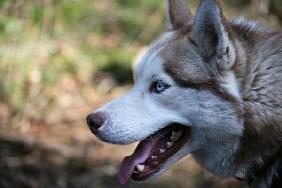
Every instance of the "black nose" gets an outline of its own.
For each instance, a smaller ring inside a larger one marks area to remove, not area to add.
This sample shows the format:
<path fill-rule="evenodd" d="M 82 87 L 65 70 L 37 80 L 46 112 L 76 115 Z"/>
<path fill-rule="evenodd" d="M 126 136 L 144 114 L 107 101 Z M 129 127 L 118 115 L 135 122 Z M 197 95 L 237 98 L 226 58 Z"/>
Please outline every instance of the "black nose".
<path fill-rule="evenodd" d="M 98 129 L 103 125 L 106 120 L 106 116 L 105 114 L 101 112 L 96 112 L 98 113 L 92 113 L 87 116 L 86 120 L 89 127 L 92 132 L 92 133 L 96 134 L 98 133 Z"/>

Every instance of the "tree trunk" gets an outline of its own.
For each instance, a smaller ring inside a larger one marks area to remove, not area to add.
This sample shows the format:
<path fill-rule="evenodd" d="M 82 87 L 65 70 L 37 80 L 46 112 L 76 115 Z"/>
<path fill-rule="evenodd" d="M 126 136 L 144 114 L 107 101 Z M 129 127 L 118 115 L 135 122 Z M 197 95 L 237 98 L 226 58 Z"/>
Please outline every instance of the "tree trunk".
<path fill-rule="evenodd" d="M 276 15 L 279 19 L 280 23 L 282 23 L 282 0 L 270 0 L 269 8 L 269 12 L 272 14 Z"/>
<path fill-rule="evenodd" d="M 225 4 L 226 4 L 230 6 L 240 7 L 248 5 L 251 3 L 251 0 L 224 0 Z"/>

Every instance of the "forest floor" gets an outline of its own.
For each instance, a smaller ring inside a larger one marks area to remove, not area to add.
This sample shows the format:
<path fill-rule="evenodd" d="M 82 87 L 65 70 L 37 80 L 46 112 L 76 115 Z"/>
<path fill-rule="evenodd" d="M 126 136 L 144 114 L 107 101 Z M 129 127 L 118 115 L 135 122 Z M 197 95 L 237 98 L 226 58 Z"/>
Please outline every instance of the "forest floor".
<path fill-rule="evenodd" d="M 18 131 L 14 129 L 6 130 L 4 135 L 0 135 L 0 187 L 5 188 L 29 187 L 40 188 L 50 187 L 55 188 L 78 188 L 82 187 L 87 188 L 116 188 L 123 187 L 136 188 L 145 186 L 149 188 L 158 187 L 162 187 L 167 188 L 171 187 L 208 188 L 224 187 L 229 188 L 244 187 L 244 184 L 232 179 L 228 180 L 222 180 L 213 176 L 199 168 L 190 156 L 187 157 L 179 162 L 166 173 L 155 180 L 141 183 L 131 182 L 125 186 L 120 185 L 117 180 L 117 171 L 123 157 L 132 153 L 136 144 L 125 146 L 120 146 L 103 143 L 95 138 L 89 130 L 84 120 L 87 113 L 96 108 L 105 102 L 124 92 L 124 88 L 104 97 L 100 96 L 98 101 L 94 102 L 89 105 L 73 108 L 69 111 L 61 109 L 52 113 L 48 114 L 49 122 L 34 122 L 24 131 Z"/>

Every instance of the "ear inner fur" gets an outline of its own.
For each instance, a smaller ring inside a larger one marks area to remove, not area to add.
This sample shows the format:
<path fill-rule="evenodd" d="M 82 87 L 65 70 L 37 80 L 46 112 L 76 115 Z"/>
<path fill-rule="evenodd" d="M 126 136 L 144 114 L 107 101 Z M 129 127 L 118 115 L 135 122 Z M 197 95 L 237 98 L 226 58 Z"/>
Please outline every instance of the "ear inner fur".
<path fill-rule="evenodd" d="M 196 43 L 203 57 L 209 62 L 213 64 L 212 66 L 218 67 L 219 69 L 226 70 L 230 69 L 233 65 L 235 61 L 234 57 L 236 52 L 235 51 L 234 44 L 232 44 L 232 40 L 229 38 L 230 36 L 228 25 L 224 16 L 223 15 L 220 5 L 214 0 L 203 0 L 200 5 L 197 11 L 191 35 L 192 40 Z"/>

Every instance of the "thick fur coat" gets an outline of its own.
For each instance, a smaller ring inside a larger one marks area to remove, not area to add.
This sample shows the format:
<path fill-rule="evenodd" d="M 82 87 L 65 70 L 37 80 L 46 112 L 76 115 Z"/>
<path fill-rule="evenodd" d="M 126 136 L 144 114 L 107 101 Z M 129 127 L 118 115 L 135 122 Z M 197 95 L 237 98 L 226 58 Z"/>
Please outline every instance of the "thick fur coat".
<path fill-rule="evenodd" d="M 239 179 L 246 180 L 250 186 L 257 188 L 277 187 L 281 185 L 282 153 L 282 34 L 257 23 L 240 18 L 229 22 L 224 16 L 219 4 L 214 0 L 202 0 L 194 18 L 182 0 L 167 0 L 167 9 L 168 31 L 151 44 L 144 56 L 135 68 L 135 83 L 132 89 L 125 95 L 100 108 L 96 112 L 105 114 L 106 119 L 103 124 L 95 133 L 102 140 L 117 144 L 126 144 L 146 139 L 171 124 L 177 124 L 191 129 L 191 134 L 189 140 L 160 166 L 157 171 L 147 177 L 152 178 L 167 170 L 169 166 L 188 154 L 192 154 L 195 160 L 204 168 L 218 176 L 227 177 L 232 176 Z M 95 112 L 88 117 L 88 124 L 93 132 L 91 119 Z"/>

